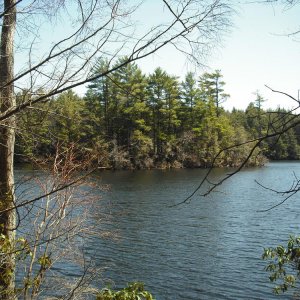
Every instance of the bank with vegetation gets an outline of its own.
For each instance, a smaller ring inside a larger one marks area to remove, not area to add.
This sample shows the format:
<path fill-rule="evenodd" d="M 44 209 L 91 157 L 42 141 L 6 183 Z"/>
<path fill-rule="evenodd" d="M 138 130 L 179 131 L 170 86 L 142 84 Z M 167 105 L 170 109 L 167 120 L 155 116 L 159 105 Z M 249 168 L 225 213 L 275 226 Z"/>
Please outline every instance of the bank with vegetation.
<path fill-rule="evenodd" d="M 70 91 L 63 93 L 47 102 L 28 109 L 18 117 L 18 131 L 16 143 L 16 162 L 29 161 L 33 158 L 45 158 L 53 157 L 58 146 L 64 148 L 74 145 L 79 149 L 78 160 L 82 159 L 88 154 L 93 156 L 96 164 L 101 168 L 125 169 L 175 168 L 209 167 L 213 164 L 218 167 L 235 167 L 245 160 L 254 142 L 247 142 L 283 128 L 286 121 L 297 117 L 280 108 L 275 111 L 264 110 L 263 106 L 264 98 L 257 92 L 245 111 L 239 110 L 225 111 L 222 105 L 230 95 L 226 94 L 222 73 L 218 70 L 198 76 L 193 73 L 187 73 L 183 81 L 159 68 L 149 75 L 144 74 L 136 64 L 130 63 L 109 75 L 98 79 L 90 84 L 85 95 L 81 97 Z M 275 137 L 262 141 L 249 160 L 248 165 L 261 165 L 268 159 L 277 160 L 286 159 L 295 160 L 300 158 L 300 126 L 295 127 Z M 92 74 L 108 70 L 108 61 L 99 61 Z M 22 102 L 37 96 L 24 91 L 17 95 L 17 101 Z M 240 145 L 223 151 L 214 162 L 214 158 L 221 149 L 227 149 L 233 145 Z"/>

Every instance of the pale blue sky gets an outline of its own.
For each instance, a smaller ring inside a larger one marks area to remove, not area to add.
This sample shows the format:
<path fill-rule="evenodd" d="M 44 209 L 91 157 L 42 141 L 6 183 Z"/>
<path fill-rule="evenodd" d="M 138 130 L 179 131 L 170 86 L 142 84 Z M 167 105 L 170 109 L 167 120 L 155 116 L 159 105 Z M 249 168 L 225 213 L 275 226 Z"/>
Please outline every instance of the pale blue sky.
<path fill-rule="evenodd" d="M 265 108 L 271 107 L 275 109 L 278 105 L 289 108 L 293 106 L 293 102 L 289 101 L 287 97 L 281 96 L 270 92 L 264 85 L 266 84 L 275 89 L 287 92 L 296 97 L 300 88 L 300 42 L 295 41 L 295 37 L 280 36 L 282 34 L 300 29 L 300 5 L 286 11 L 283 6 L 274 6 L 252 3 L 237 6 L 237 12 L 233 19 L 234 25 L 230 33 L 225 35 L 222 45 L 212 53 L 208 60 L 204 62 L 210 68 L 205 71 L 221 69 L 226 85 L 226 91 L 231 95 L 224 107 L 229 109 L 233 107 L 245 109 L 249 103 L 255 99 L 254 92 L 258 90 L 268 101 L 264 104 Z M 139 64 L 146 73 L 152 72 L 159 65 L 171 74 L 183 77 L 188 70 L 194 71 L 194 66 L 187 64 L 183 56 L 168 48 L 152 57 L 148 58 Z M 204 70 L 198 69 L 196 74 L 201 74 Z M 148 15 L 154 14 L 149 10 Z"/>
<path fill-rule="evenodd" d="M 300 33 L 298 38 L 299 42 L 295 41 L 295 37 L 287 37 L 282 34 L 300 29 L 300 4 L 289 10 L 284 10 L 283 6 L 278 5 L 272 6 L 255 3 L 249 4 L 236 4 L 236 13 L 233 17 L 233 26 L 230 32 L 223 34 L 223 43 L 216 47 L 207 60 L 201 61 L 209 68 L 195 70 L 195 66 L 187 63 L 186 58 L 172 47 L 168 46 L 156 54 L 140 61 L 139 65 L 145 73 L 151 73 L 155 68 L 160 66 L 170 74 L 183 78 L 188 71 L 194 71 L 199 75 L 205 71 L 212 71 L 220 68 L 226 83 L 225 89 L 231 96 L 224 105 L 227 110 L 233 107 L 245 109 L 250 102 L 255 100 L 254 92 L 258 90 L 268 101 L 264 104 L 265 108 L 271 107 L 275 108 L 279 106 L 289 108 L 294 104 L 285 97 L 273 93 L 263 86 L 266 84 L 275 89 L 289 93 L 296 97 L 300 88 Z M 152 25 L 161 23 L 169 18 L 170 14 L 166 8 L 162 9 L 162 0 L 148 0 L 136 13 L 132 18 L 139 21 L 138 33 L 149 29 Z M 46 54 L 49 49 L 49 42 L 54 38 L 58 38 L 73 28 L 67 26 L 67 21 L 62 17 L 57 27 L 53 28 L 46 23 L 42 29 L 41 42 L 37 50 L 39 54 L 44 47 Z M 27 59 L 22 48 L 17 61 L 22 62 Z M 80 94 L 84 94 L 86 88 L 82 87 L 75 90 Z M 133 0 L 127 3 L 137 3 L 137 0 Z M 22 35 L 22 30 L 18 33 Z"/>

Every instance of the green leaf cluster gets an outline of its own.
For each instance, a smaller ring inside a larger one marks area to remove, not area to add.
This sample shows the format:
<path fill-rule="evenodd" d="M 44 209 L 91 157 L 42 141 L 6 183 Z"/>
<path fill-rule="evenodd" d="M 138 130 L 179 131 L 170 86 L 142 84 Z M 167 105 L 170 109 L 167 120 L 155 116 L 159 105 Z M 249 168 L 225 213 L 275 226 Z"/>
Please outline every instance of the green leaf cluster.
<path fill-rule="evenodd" d="M 274 289 L 274 293 L 277 294 L 285 292 L 291 288 L 295 288 L 297 280 L 300 276 L 300 237 L 290 236 L 287 246 L 278 245 L 277 247 L 264 249 L 264 254 L 263 252 L 262 258 L 269 261 L 268 265 L 266 266 L 265 270 L 270 273 L 269 277 L 270 281 L 276 283 Z"/>
<path fill-rule="evenodd" d="M 144 284 L 139 282 L 135 282 L 135 283 L 128 284 L 128 286 L 127 287 L 123 289 L 118 291 L 114 291 L 106 288 L 101 290 L 96 297 L 96 300 L 154 300 L 153 296 L 147 291 L 144 288 Z"/>

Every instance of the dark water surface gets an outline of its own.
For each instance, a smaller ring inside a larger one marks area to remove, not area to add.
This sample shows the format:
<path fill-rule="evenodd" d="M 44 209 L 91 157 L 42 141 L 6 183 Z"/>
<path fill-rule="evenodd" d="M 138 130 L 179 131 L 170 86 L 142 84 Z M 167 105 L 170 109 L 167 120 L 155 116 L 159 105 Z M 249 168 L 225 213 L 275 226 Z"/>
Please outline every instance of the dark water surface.
<path fill-rule="evenodd" d="M 132 281 L 141 281 L 145 283 L 148 290 L 152 292 L 157 300 L 172 299 L 277 299 L 272 293 L 267 273 L 263 270 L 266 264 L 261 258 L 264 248 L 286 242 L 290 234 L 300 234 L 300 202 L 297 195 L 279 207 L 268 212 L 256 212 L 259 210 L 268 208 L 282 200 L 279 196 L 258 186 L 255 180 L 272 188 L 289 189 L 294 178 L 293 171 L 300 176 L 300 163 L 281 162 L 268 164 L 267 167 L 246 169 L 226 182 L 215 192 L 204 198 L 196 195 L 190 203 L 170 208 L 170 206 L 183 200 L 196 187 L 206 171 L 198 169 L 191 170 L 149 171 L 104 171 L 96 176 L 96 180 L 110 185 L 110 190 L 102 193 L 103 210 L 111 216 L 104 226 L 119 235 L 117 240 L 93 238 L 85 245 L 88 255 L 93 256 L 96 265 L 105 269 L 102 275 L 114 281 L 117 287 L 123 286 Z M 217 179 L 229 170 L 214 170 L 213 178 Z M 286 294 L 279 299 L 289 299 Z"/>

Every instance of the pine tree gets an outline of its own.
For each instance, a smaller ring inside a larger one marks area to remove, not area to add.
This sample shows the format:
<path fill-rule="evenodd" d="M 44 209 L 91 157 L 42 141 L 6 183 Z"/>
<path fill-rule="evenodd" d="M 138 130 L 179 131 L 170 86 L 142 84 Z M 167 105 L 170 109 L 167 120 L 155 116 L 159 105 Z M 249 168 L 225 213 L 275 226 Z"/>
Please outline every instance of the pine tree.
<path fill-rule="evenodd" d="M 226 101 L 229 96 L 229 94 L 224 93 L 224 87 L 225 83 L 226 82 L 222 81 L 223 75 L 221 75 L 221 71 L 220 70 L 216 70 L 212 73 L 204 73 L 201 77 L 200 75 L 199 83 L 201 94 L 201 96 L 202 100 L 207 102 L 210 99 L 212 99 L 217 109 L 217 116 L 221 115 L 220 114 L 221 108 L 220 110 L 220 105 Z"/>

